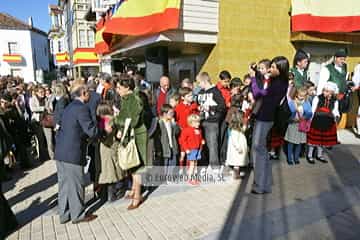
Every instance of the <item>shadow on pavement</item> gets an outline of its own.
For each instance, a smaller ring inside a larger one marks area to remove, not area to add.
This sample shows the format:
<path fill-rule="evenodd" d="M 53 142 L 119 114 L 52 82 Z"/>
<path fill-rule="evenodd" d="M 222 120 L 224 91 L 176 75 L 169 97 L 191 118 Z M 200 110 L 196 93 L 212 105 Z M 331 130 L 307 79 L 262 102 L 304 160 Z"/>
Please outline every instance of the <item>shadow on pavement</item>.
<path fill-rule="evenodd" d="M 13 206 L 20 202 L 24 201 L 28 198 L 35 194 L 39 193 L 46 190 L 51 187 L 57 184 L 57 175 L 55 172 L 54 174 L 31 185 L 22 189 L 20 193 L 19 193 L 15 196 L 8 199 L 8 203 L 9 202 L 11 206 Z"/>
<path fill-rule="evenodd" d="M 318 193 L 315 196 L 311 195 L 306 198 L 302 197 L 301 192 L 302 181 L 298 183 L 290 188 L 287 179 L 292 176 L 289 172 L 285 173 L 284 171 L 293 171 L 294 175 L 298 174 L 295 180 L 302 176 L 296 167 L 289 168 L 280 162 L 273 161 L 273 173 L 277 180 L 273 189 L 273 193 L 265 195 L 254 195 L 247 193 L 250 184 L 250 179 L 248 178 L 242 181 L 235 196 L 223 227 L 217 235 L 211 235 L 204 239 L 253 239 L 251 240 L 285 239 L 289 233 L 299 234 L 300 239 L 310 239 L 313 234 L 306 232 L 301 232 L 304 227 L 313 225 L 321 220 L 327 222 L 329 230 L 325 233 L 330 235 L 335 239 L 360 239 L 360 230 L 350 226 L 360 226 L 360 221 L 357 214 L 352 210 L 352 206 L 360 203 L 360 193 L 359 189 L 360 181 L 360 165 L 355 155 L 359 156 L 358 145 L 341 145 L 333 148 L 328 154 L 331 160 L 328 164 L 332 164 L 335 172 L 326 172 L 322 171 L 322 165 L 327 168 L 332 166 L 318 162 L 314 165 L 303 165 L 301 171 L 312 171 L 312 173 L 322 172 L 323 181 L 315 176 L 309 176 L 314 182 L 305 181 L 306 175 L 304 173 L 304 188 L 310 184 L 310 189 L 318 189 Z M 337 214 L 343 214 L 346 212 L 345 217 L 339 221 Z M 302 164 L 307 164 L 302 158 Z"/>

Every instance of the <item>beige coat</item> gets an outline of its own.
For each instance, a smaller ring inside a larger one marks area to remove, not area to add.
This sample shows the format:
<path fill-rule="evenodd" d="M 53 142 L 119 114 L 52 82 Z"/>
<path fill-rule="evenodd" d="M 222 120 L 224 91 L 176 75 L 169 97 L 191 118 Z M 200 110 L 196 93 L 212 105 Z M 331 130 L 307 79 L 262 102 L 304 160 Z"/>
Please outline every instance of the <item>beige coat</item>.
<path fill-rule="evenodd" d="M 98 178 L 98 183 L 101 184 L 106 184 L 115 183 L 121 180 L 125 177 L 125 173 L 120 167 L 118 163 L 116 151 L 118 144 L 116 141 L 109 141 L 109 139 L 107 139 L 106 143 L 102 142 L 100 144 L 99 150 L 96 157 L 100 164 L 96 164 L 98 169 L 96 169 L 99 177 Z M 114 136 L 108 136 L 108 138 L 112 138 Z"/>

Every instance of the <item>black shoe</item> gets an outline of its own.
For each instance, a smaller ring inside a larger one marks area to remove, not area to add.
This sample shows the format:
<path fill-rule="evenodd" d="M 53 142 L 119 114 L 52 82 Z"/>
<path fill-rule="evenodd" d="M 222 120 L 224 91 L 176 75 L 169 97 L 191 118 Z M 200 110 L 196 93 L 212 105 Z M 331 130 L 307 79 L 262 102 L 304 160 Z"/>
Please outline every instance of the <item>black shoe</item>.
<path fill-rule="evenodd" d="M 288 165 L 295 165 L 295 162 L 291 161 L 287 161 Z"/>
<path fill-rule="evenodd" d="M 308 162 L 308 163 L 313 164 L 315 164 L 314 158 L 312 157 L 306 157 L 306 158 Z"/>
<path fill-rule="evenodd" d="M 253 189 L 252 188 L 251 193 L 257 195 L 262 195 L 272 193 L 270 192 L 265 192 L 267 191 L 263 192 L 259 192 Z"/>
<path fill-rule="evenodd" d="M 96 219 L 97 217 L 97 215 L 90 214 L 86 216 L 83 218 L 83 219 L 75 221 L 72 221 L 73 224 L 76 224 L 86 222 L 90 222 Z"/>
<path fill-rule="evenodd" d="M 324 157 L 320 156 L 322 157 L 316 157 L 317 160 L 323 163 L 328 163 L 328 159 L 327 161 Z"/>
<path fill-rule="evenodd" d="M 295 165 L 297 165 L 301 163 L 299 161 L 295 161 Z"/>

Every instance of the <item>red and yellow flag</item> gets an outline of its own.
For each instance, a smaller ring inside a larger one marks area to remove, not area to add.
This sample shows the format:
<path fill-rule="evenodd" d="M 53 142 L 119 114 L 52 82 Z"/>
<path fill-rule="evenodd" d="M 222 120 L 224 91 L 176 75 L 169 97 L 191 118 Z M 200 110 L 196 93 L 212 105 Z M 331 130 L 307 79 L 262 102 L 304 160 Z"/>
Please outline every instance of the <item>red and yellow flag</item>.
<path fill-rule="evenodd" d="M 18 54 L 3 54 L 3 61 L 10 63 L 21 63 L 22 61 L 22 56 Z"/>
<path fill-rule="evenodd" d="M 105 41 L 103 37 L 103 33 L 105 29 L 105 27 L 104 25 L 106 20 L 104 19 L 106 18 L 101 18 L 97 24 L 96 25 L 95 45 L 95 52 L 99 54 L 103 54 L 109 52 L 109 46 Z"/>
<path fill-rule="evenodd" d="M 324 32 L 347 32 L 360 31 L 360 4 L 359 0 L 292 0 L 292 31 L 295 32 L 305 31 Z"/>
<path fill-rule="evenodd" d="M 68 52 L 64 52 L 62 53 L 57 53 L 56 56 L 56 62 L 59 63 L 68 63 L 69 61 L 69 56 Z"/>
<path fill-rule="evenodd" d="M 128 35 L 135 36 L 146 35 L 160 32 L 171 29 L 175 29 L 179 27 L 180 9 L 181 0 L 131 0 L 127 0 L 122 2 L 109 21 L 105 23 L 105 29 L 102 35 L 109 34 Z"/>
<path fill-rule="evenodd" d="M 98 57 L 95 51 L 95 48 L 76 48 L 74 51 L 73 60 L 74 64 L 85 63 L 98 63 Z"/>

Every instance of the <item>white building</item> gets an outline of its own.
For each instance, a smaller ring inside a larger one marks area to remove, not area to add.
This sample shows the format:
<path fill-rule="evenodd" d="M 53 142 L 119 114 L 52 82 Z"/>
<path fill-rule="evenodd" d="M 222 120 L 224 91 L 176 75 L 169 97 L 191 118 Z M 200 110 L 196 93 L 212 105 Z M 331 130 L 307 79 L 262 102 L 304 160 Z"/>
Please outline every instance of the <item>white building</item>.
<path fill-rule="evenodd" d="M 0 75 L 9 75 L 23 77 L 25 82 L 30 82 L 34 81 L 43 82 L 43 73 L 49 71 L 49 49 L 47 35 L 46 33 L 34 27 L 33 26 L 31 17 L 28 24 L 27 24 L 14 17 L 4 13 L 0 13 Z"/>
<path fill-rule="evenodd" d="M 67 75 L 70 75 L 76 78 L 82 76 L 95 75 L 98 71 L 99 66 L 97 54 L 95 52 L 95 21 L 89 21 L 85 20 L 85 16 L 90 6 L 90 0 L 59 0 L 57 5 L 49 5 L 49 12 L 51 19 L 51 28 L 49 32 L 51 51 L 54 57 L 56 67 L 63 72 L 67 68 Z"/>

